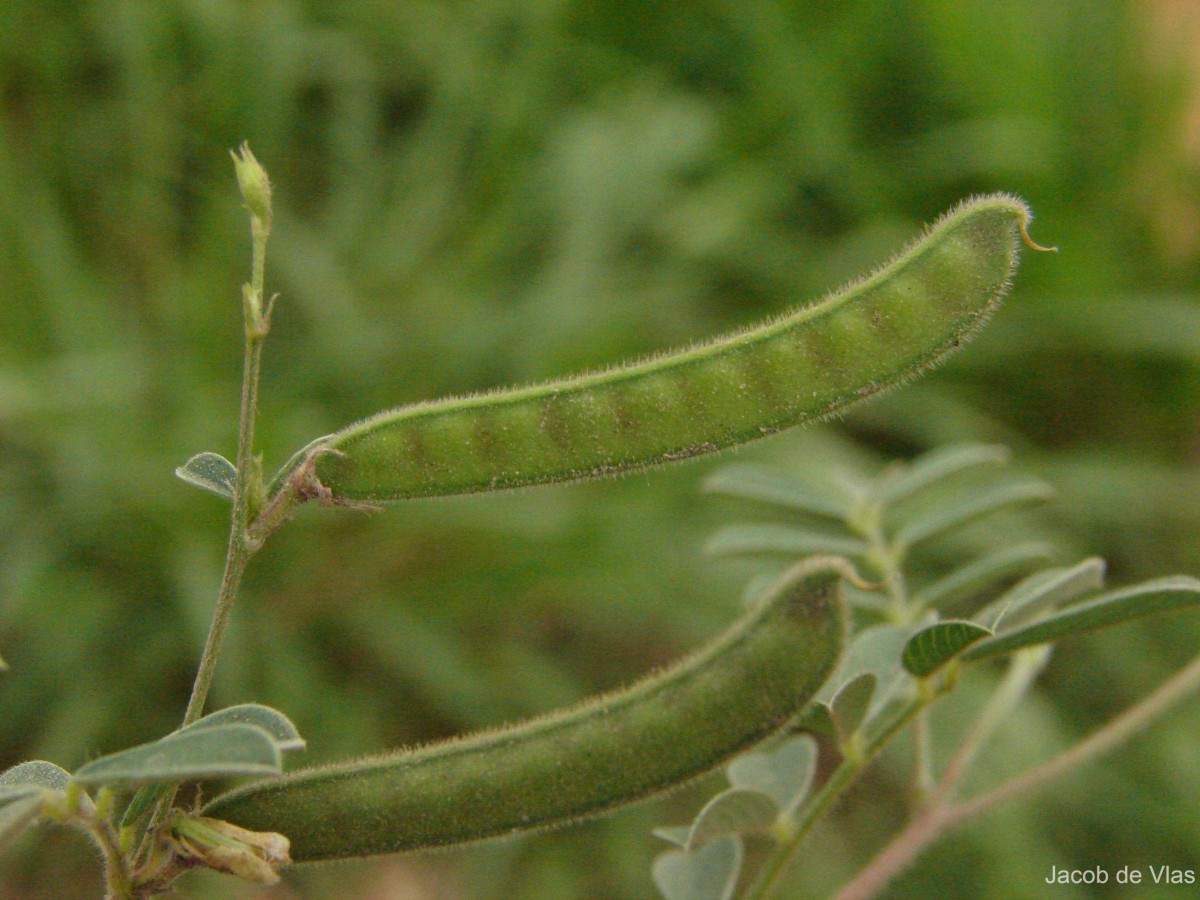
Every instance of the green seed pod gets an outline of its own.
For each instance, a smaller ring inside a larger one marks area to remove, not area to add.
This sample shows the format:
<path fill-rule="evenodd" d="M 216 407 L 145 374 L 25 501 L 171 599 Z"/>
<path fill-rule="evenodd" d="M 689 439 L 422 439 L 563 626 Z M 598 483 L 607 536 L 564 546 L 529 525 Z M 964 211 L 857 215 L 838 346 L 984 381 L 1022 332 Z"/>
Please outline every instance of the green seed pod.
<path fill-rule="evenodd" d="M 663 792 L 712 770 L 782 727 L 804 709 L 836 664 L 844 642 L 845 616 L 839 581 L 856 576 L 844 560 L 819 558 L 804 562 L 785 575 L 760 605 L 691 657 L 624 690 L 524 724 L 350 763 L 300 771 L 243 787 L 216 798 L 202 813 L 256 831 L 280 832 L 290 838 L 292 859 L 303 862 L 434 848 L 558 826 Z"/>
<path fill-rule="evenodd" d="M 1019 236 L 1026 239 L 1030 212 L 1021 199 L 997 193 L 967 201 L 942 217 L 922 238 L 877 271 L 812 305 L 798 308 L 766 324 L 641 363 L 524 388 L 424 403 L 387 411 L 331 435 L 312 459 L 316 479 L 295 486 L 300 494 L 335 501 L 368 503 L 493 490 L 602 476 L 652 466 L 713 451 L 829 415 L 923 372 L 965 342 L 980 328 L 1005 295 L 1017 263 Z"/>

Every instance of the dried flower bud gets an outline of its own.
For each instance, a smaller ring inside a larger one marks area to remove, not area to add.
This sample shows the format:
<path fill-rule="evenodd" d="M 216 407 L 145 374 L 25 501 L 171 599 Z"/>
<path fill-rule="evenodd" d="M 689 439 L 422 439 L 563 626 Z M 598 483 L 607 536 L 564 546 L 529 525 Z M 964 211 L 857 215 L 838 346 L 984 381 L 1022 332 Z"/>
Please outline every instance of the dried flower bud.
<path fill-rule="evenodd" d="M 167 839 L 181 861 L 201 865 L 260 884 L 273 884 L 279 881 L 278 868 L 291 862 L 289 854 L 290 844 L 289 839 L 279 833 L 251 831 L 221 820 L 204 817 L 185 817 L 175 822 L 169 831 Z"/>

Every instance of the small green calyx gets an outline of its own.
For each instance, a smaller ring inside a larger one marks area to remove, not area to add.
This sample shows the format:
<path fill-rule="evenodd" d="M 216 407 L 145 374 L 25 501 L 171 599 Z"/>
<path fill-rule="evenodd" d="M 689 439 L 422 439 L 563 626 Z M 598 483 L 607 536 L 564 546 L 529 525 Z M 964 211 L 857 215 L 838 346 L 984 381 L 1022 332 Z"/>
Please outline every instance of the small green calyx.
<path fill-rule="evenodd" d="M 175 853 L 176 863 L 182 867 L 203 866 L 239 877 L 258 884 L 276 884 L 281 879 L 276 869 L 291 863 L 289 839 L 275 832 L 257 832 L 248 830 L 219 819 L 197 816 L 177 819 L 167 831 L 164 839 Z"/>
<path fill-rule="evenodd" d="M 243 142 L 237 150 L 231 152 L 235 167 L 236 175 L 244 202 L 254 221 L 255 229 L 265 234 L 270 231 L 273 216 L 271 197 L 271 185 L 265 170 L 250 151 L 248 143 Z"/>

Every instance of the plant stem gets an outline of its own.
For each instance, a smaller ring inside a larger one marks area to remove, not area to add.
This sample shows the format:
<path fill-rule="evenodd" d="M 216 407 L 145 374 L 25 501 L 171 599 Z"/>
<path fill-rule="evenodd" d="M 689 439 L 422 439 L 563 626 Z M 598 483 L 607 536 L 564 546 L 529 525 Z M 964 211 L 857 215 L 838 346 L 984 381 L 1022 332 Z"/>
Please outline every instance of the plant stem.
<path fill-rule="evenodd" d="M 129 861 L 121 850 L 109 817 L 112 803 L 111 794 L 105 801 L 103 789 L 97 804 L 93 802 L 78 784 L 74 784 L 68 790 L 60 821 L 71 821 L 86 831 L 101 852 L 105 865 L 106 900 L 133 900 L 134 881 Z"/>
<path fill-rule="evenodd" d="M 927 807 L 912 819 L 900 835 L 873 859 L 871 863 L 837 894 L 835 900 L 864 900 L 874 896 L 911 862 L 918 851 L 937 837 L 944 827 L 944 815 L 946 807 L 935 804 Z"/>
<path fill-rule="evenodd" d="M 832 804 L 836 801 L 891 740 L 897 734 L 937 696 L 918 695 L 906 703 L 883 729 L 867 743 L 860 756 L 845 759 L 824 784 L 821 789 L 801 810 L 788 839 L 777 846 L 764 863 L 753 883 L 744 895 L 743 900 L 762 900 L 771 896 L 791 861 L 815 825 Z"/>
<path fill-rule="evenodd" d="M 273 299 L 263 307 L 266 249 L 272 222 L 270 186 L 265 172 L 244 143 L 234 158 L 239 183 L 250 217 L 252 244 L 252 266 L 250 283 L 243 286 L 244 346 L 235 482 L 226 559 L 216 605 L 182 724 L 187 727 L 202 716 L 214 675 L 218 658 L 244 571 L 265 536 L 252 540 L 249 531 L 251 520 L 261 504 L 261 474 L 254 452 L 254 433 L 263 342 L 269 330 Z M 174 803 L 177 787 L 166 792 L 156 805 L 134 858 L 145 859 L 156 830 Z"/>
<path fill-rule="evenodd" d="M 185 726 L 197 720 L 202 714 L 214 674 L 217 660 L 244 570 L 254 552 L 248 533 L 250 514 L 251 491 L 259 478 L 253 452 L 253 441 L 262 348 L 266 332 L 267 318 L 261 317 L 255 320 L 255 311 L 248 302 L 237 459 L 236 465 L 238 474 L 235 486 L 226 561 L 215 610 L 183 722 Z M 262 258 L 265 254 L 265 236 L 255 233 L 253 279 L 249 292 L 262 296 L 263 265 Z"/>
<path fill-rule="evenodd" d="M 742 900 L 764 900 L 772 895 L 792 860 L 818 821 L 894 737 L 916 718 L 923 727 L 929 724 L 923 718 L 928 708 L 947 688 L 931 685 L 931 689 L 921 691 L 901 707 L 883 729 L 867 742 L 861 753 L 845 758 L 815 796 L 801 808 L 798 817 L 786 831 L 789 837 L 779 843 L 764 862 Z M 889 595 L 889 615 L 896 623 L 906 623 L 912 613 L 902 566 L 904 551 L 902 547 L 889 545 L 883 526 L 883 508 L 872 494 L 862 497 L 847 525 L 866 540 L 868 545 L 867 558 L 873 562 Z M 927 738 L 918 733 L 916 785 L 929 782 Z"/>
<path fill-rule="evenodd" d="M 110 824 L 106 821 L 96 821 L 90 829 L 93 837 L 102 849 L 105 861 L 106 877 L 106 900 L 126 900 L 133 897 L 133 880 L 128 860 L 121 852 Z"/>
<path fill-rule="evenodd" d="M 249 214 L 252 240 L 252 278 L 242 291 L 245 339 L 236 467 L 237 473 L 226 562 L 215 610 L 183 723 L 186 727 L 202 715 L 231 611 L 246 566 L 262 541 L 250 542 L 249 524 L 261 503 L 261 473 L 254 455 L 254 432 L 263 341 L 269 330 L 273 299 L 263 309 L 266 249 L 273 218 L 270 185 L 266 173 L 244 143 L 233 156 L 240 189 Z"/>
<path fill-rule="evenodd" d="M 898 543 L 889 544 L 883 526 L 884 507 L 877 498 L 878 486 L 884 482 L 878 481 L 876 490 L 868 493 L 864 508 L 852 524 L 868 542 L 868 554 L 880 571 L 889 596 L 889 616 L 896 624 L 909 624 L 920 610 L 915 609 L 908 594 L 902 563 L 906 549 Z M 933 786 L 930 725 L 927 710 L 920 710 L 916 717 L 913 730 L 914 746 L 913 796 L 920 803 Z"/>
<path fill-rule="evenodd" d="M 928 711 L 923 709 L 915 718 L 913 732 L 914 767 L 912 789 L 913 800 L 917 805 L 922 804 L 934 786 L 932 758 L 932 743 L 931 728 Z"/>
<path fill-rule="evenodd" d="M 996 689 L 949 761 L 939 780 L 935 802 L 949 800 L 979 752 L 998 727 L 1005 722 L 1024 697 L 1049 660 L 1051 652 L 1050 646 L 1043 645 L 1018 651 L 1012 658 L 1002 682 Z"/>
<path fill-rule="evenodd" d="M 1029 793 L 1062 774 L 1086 764 L 1111 750 L 1147 726 L 1155 718 L 1200 688 L 1200 656 L 1144 699 L 1108 722 L 1086 739 L 1048 761 L 973 799 L 956 803 L 949 802 L 948 795 L 962 768 L 953 766 L 943 781 L 937 799 L 919 814 L 838 893 L 837 900 L 865 900 L 878 894 L 919 856 L 922 851 L 947 832 L 963 825 L 1000 804 Z"/>
<path fill-rule="evenodd" d="M 1050 760 L 982 795 L 956 805 L 948 820 L 949 826 L 957 826 L 999 804 L 1031 791 L 1064 773 L 1085 764 L 1114 749 L 1121 743 L 1146 727 L 1152 720 L 1189 695 L 1200 690 L 1200 658 L 1199 656 L 1144 699 L 1107 723 L 1089 737 Z"/>
<path fill-rule="evenodd" d="M 1049 647 L 1038 647 L 1023 651 L 1014 656 L 1004 679 L 958 747 L 936 784 L 931 781 L 922 795 L 923 804 L 900 834 L 838 894 L 838 900 L 859 900 L 872 896 L 884 887 L 906 863 L 907 855 L 935 840 L 945 827 L 953 796 L 968 768 L 988 738 L 1023 697 L 1049 658 Z M 917 723 L 926 720 L 927 710 L 922 710 Z"/>
<path fill-rule="evenodd" d="M 182 725 L 190 724 L 201 717 L 214 674 L 218 656 L 244 570 L 253 552 L 248 540 L 251 476 L 254 466 L 253 437 L 263 336 L 247 321 L 237 459 L 238 476 L 235 487 L 226 562 L 214 614 Z M 261 279 L 262 273 L 257 260 L 261 246 L 256 240 L 255 253 L 255 277 Z M 250 289 L 261 291 L 261 281 Z"/>

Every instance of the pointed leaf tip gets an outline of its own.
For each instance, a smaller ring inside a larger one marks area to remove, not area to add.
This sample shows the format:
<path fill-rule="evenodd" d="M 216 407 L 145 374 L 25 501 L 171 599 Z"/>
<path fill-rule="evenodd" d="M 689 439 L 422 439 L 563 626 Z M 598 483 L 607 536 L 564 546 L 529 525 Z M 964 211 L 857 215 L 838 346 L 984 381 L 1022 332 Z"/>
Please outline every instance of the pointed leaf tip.
<path fill-rule="evenodd" d="M 681 848 L 686 847 L 691 832 L 691 828 L 687 826 L 671 826 L 667 827 L 661 827 L 653 829 L 652 834 L 657 837 Z"/>

